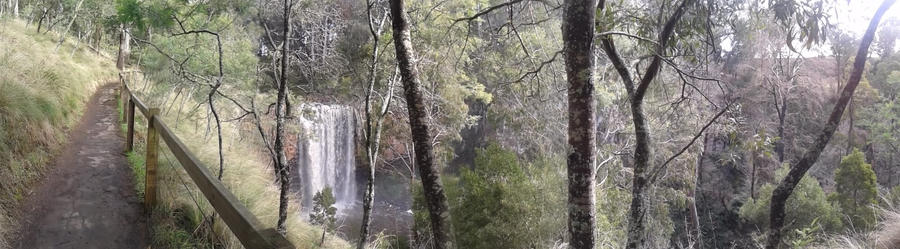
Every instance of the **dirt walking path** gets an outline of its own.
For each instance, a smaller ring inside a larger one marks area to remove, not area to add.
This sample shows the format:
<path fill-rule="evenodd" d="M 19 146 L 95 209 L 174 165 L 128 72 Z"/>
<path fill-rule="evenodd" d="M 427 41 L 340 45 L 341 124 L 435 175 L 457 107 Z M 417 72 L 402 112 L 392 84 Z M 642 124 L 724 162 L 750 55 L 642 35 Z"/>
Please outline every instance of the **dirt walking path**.
<path fill-rule="evenodd" d="M 80 122 L 70 133 L 70 142 L 59 156 L 54 160 L 54 164 L 41 184 L 27 200 L 23 207 L 23 224 L 16 247 L 26 249 L 54 248 L 117 249 L 145 248 L 148 242 L 146 220 L 143 207 L 134 190 L 132 173 L 126 158 L 123 154 L 124 139 L 118 133 L 115 85 L 111 83 L 100 88 L 90 101 Z"/>

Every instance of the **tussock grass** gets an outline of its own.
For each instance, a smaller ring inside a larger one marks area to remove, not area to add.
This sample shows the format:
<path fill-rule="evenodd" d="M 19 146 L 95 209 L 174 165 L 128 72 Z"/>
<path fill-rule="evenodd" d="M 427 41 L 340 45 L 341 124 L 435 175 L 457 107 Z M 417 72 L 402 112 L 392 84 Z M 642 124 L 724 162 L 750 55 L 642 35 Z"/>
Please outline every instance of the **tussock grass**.
<path fill-rule="evenodd" d="M 82 113 L 85 103 L 104 80 L 113 79 L 115 69 L 112 62 L 81 49 L 73 54 L 71 43 L 62 46 L 58 52 L 54 49 L 56 35 L 35 34 L 33 27 L 26 27 L 22 21 L 2 19 L 0 23 L 0 248 L 8 248 L 12 233 L 11 229 L 17 225 L 13 212 L 26 195 L 29 188 L 43 173 L 54 154 L 58 153 L 66 141 L 66 128 L 76 124 Z"/>
<path fill-rule="evenodd" d="M 214 211 L 163 142 L 160 139 L 159 186 L 159 205 L 153 212 L 164 214 L 154 218 L 154 246 L 161 248 L 204 247 L 199 245 L 213 245 L 225 248 L 241 248 L 240 243 L 221 220 L 217 219 L 213 226 L 207 226 L 204 217 L 209 217 Z M 225 168 L 222 181 L 243 204 L 267 227 L 275 227 L 278 216 L 278 190 L 270 161 L 264 153 L 254 126 L 244 123 L 223 122 Z M 199 96 L 186 96 L 184 92 L 179 95 L 171 87 L 143 80 L 138 76 L 129 81 L 129 86 L 139 92 L 140 97 L 150 106 L 160 106 L 164 122 L 209 169 L 212 174 L 218 173 L 218 159 L 217 140 L 214 122 L 207 123 L 204 91 L 194 91 Z M 298 201 L 294 200 L 290 205 L 290 215 L 288 219 L 288 239 L 298 248 L 350 248 L 350 244 L 336 236 L 329 235 L 324 246 L 319 246 L 322 228 L 308 224 L 300 217 Z M 216 105 L 224 118 L 237 111 L 229 109 L 230 103 L 221 100 Z M 146 128 L 144 119 L 138 114 L 135 130 L 143 133 Z M 135 148 L 137 154 L 143 154 L 143 137 L 137 136 Z M 135 171 L 144 171 L 141 165 Z M 193 235 L 188 239 L 185 235 Z"/>
<path fill-rule="evenodd" d="M 881 210 L 878 224 L 875 230 L 870 232 L 848 231 L 842 234 L 827 236 L 824 243 L 815 247 L 823 249 L 830 248 L 863 249 L 893 249 L 900 248 L 900 207 L 889 207 Z"/>

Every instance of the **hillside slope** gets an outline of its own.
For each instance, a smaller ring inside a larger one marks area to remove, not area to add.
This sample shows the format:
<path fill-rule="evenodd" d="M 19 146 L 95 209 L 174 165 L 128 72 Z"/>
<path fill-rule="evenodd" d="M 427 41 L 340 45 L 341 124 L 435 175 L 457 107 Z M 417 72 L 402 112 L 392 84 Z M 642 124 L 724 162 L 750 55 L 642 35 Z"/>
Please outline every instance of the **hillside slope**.
<path fill-rule="evenodd" d="M 0 24 L 0 248 L 9 247 L 10 228 L 16 226 L 16 214 L 12 212 L 27 194 L 29 189 L 43 174 L 49 161 L 67 140 L 66 130 L 80 118 L 85 103 L 104 79 L 114 79 L 115 68 L 112 62 L 81 47 L 73 52 L 73 44 L 65 44 L 55 51 L 57 34 L 36 34 L 32 28 L 19 21 L 3 20 Z"/>

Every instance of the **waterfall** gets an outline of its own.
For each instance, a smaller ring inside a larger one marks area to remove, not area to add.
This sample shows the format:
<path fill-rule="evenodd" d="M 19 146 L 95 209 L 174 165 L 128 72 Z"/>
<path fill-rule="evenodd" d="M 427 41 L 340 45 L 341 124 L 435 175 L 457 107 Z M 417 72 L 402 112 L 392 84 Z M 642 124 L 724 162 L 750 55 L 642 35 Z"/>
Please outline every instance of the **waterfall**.
<path fill-rule="evenodd" d="M 336 198 L 336 205 L 340 209 L 354 204 L 357 198 L 356 194 L 357 190 L 355 171 L 355 141 L 356 119 L 353 111 L 350 107 L 339 105 L 311 104 L 305 104 L 299 107 L 299 121 L 301 132 L 298 137 L 297 156 L 297 164 L 299 175 L 304 209 L 311 207 L 314 194 L 326 187 L 331 187 Z"/>

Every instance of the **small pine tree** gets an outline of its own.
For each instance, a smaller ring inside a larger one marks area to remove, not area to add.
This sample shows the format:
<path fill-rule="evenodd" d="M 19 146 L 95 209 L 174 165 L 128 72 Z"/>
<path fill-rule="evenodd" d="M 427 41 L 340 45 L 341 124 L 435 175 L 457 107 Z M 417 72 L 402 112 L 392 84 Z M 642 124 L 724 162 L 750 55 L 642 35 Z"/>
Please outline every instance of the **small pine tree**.
<path fill-rule="evenodd" d="M 319 225 L 323 226 L 323 230 L 320 245 L 324 244 L 326 232 L 333 230 L 336 220 L 336 214 L 337 208 L 334 207 L 335 202 L 335 198 L 330 187 L 326 187 L 314 195 L 313 200 L 314 204 L 312 212 L 310 212 L 310 220 L 313 225 Z"/>
<path fill-rule="evenodd" d="M 876 216 L 874 207 L 877 203 L 877 189 L 876 176 L 870 164 L 865 162 L 864 154 L 855 148 L 852 153 L 842 159 L 839 167 L 835 172 L 834 178 L 836 185 L 836 191 L 828 198 L 839 206 L 851 225 L 858 228 L 869 229 L 875 224 Z"/>

